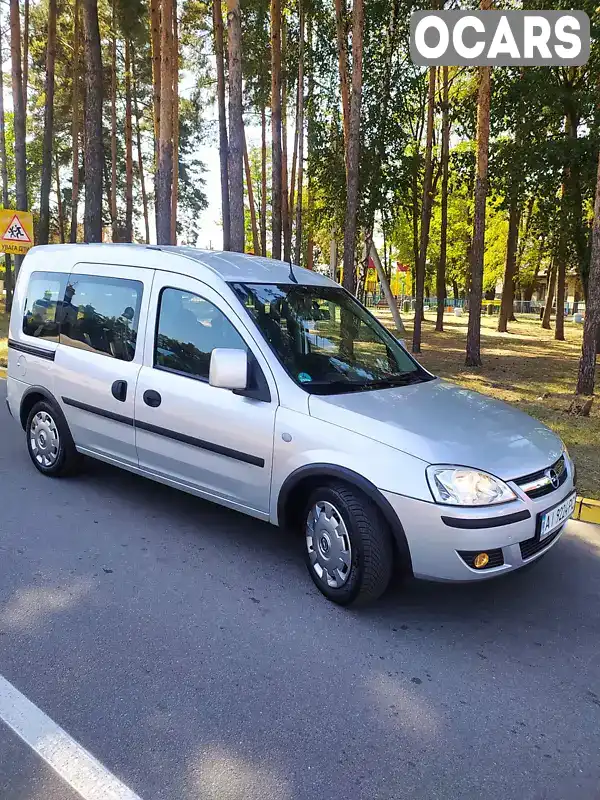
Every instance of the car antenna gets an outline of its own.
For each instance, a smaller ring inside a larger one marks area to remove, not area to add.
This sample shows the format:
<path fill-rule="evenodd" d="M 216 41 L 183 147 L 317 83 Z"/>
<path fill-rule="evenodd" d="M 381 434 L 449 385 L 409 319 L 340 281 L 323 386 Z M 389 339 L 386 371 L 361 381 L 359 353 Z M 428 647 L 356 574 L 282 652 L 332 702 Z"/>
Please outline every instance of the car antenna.
<path fill-rule="evenodd" d="M 293 268 L 291 256 L 290 254 L 289 263 L 289 278 L 293 283 L 297 284 L 299 283 L 293 271 Z"/>

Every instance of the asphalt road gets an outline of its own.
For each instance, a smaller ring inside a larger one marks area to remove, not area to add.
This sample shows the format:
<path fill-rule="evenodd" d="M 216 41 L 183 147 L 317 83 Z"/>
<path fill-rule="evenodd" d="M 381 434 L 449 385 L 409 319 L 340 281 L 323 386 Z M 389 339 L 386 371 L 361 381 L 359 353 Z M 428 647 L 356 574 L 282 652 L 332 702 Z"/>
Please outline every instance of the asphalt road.
<path fill-rule="evenodd" d="M 53 481 L 38 474 L 28 460 L 21 430 L 8 416 L 0 383 L 0 673 L 145 800 L 284 800 L 434 798 L 597 799 L 600 795 L 600 533 L 597 527 L 572 523 L 559 545 L 534 569 L 475 587 L 414 583 L 393 589 L 377 605 L 362 611 L 343 610 L 325 601 L 313 587 L 302 563 L 298 543 L 278 530 L 96 462 L 79 478 Z M 71 800 L 78 796 L 0 721 L 0 797 L 4 800 Z"/>

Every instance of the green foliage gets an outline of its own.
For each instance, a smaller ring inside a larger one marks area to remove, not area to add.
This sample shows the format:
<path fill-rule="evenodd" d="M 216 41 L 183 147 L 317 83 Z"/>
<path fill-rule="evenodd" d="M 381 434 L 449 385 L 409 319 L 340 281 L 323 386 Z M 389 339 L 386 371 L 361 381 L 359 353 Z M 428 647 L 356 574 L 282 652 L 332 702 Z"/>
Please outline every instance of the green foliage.
<path fill-rule="evenodd" d="M 180 103 L 179 172 L 179 189 L 178 198 L 179 210 L 177 228 L 178 236 L 184 244 L 195 246 L 198 236 L 201 212 L 207 207 L 208 203 L 204 190 L 205 182 L 203 175 L 206 167 L 196 154 L 198 147 L 202 140 L 201 127 L 199 123 L 200 109 L 197 101 L 184 99 Z"/>

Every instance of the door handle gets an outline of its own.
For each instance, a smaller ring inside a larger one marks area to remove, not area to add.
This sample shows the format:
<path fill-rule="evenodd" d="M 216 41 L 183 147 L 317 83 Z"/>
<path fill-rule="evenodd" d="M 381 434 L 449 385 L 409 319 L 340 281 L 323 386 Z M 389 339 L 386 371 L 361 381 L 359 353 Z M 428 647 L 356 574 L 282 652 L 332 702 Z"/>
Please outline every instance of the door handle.
<path fill-rule="evenodd" d="M 162 400 L 161 395 L 157 392 L 153 390 L 146 390 L 143 394 L 143 399 L 146 405 L 155 408 L 160 406 Z"/>
<path fill-rule="evenodd" d="M 127 382 L 123 380 L 117 380 L 112 384 L 111 391 L 112 394 L 115 399 L 122 402 L 125 402 L 127 395 Z"/>

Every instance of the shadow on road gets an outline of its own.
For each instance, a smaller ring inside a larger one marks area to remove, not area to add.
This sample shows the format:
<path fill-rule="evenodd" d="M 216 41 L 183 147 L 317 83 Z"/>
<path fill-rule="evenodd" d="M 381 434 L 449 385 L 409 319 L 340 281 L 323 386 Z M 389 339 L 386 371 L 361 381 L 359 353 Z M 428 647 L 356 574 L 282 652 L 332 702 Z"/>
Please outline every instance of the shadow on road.
<path fill-rule="evenodd" d="M 331 798 L 547 798 L 590 798 L 596 781 L 600 701 L 597 696 L 600 574 L 600 535 L 574 523 L 560 543 L 535 567 L 497 581 L 463 586 L 411 582 L 393 588 L 378 604 L 363 610 L 344 610 L 326 602 L 312 585 L 301 559 L 301 543 L 278 529 L 99 463 L 90 463 L 86 474 L 68 481 L 50 481 L 36 474 L 23 456 L 15 454 L 16 474 L 10 493 L 29 499 L 8 507 L 0 538 L 4 577 L 0 586 L 0 671 L 144 798 L 223 800 Z M 477 762 L 477 787 L 463 765 Z"/>

